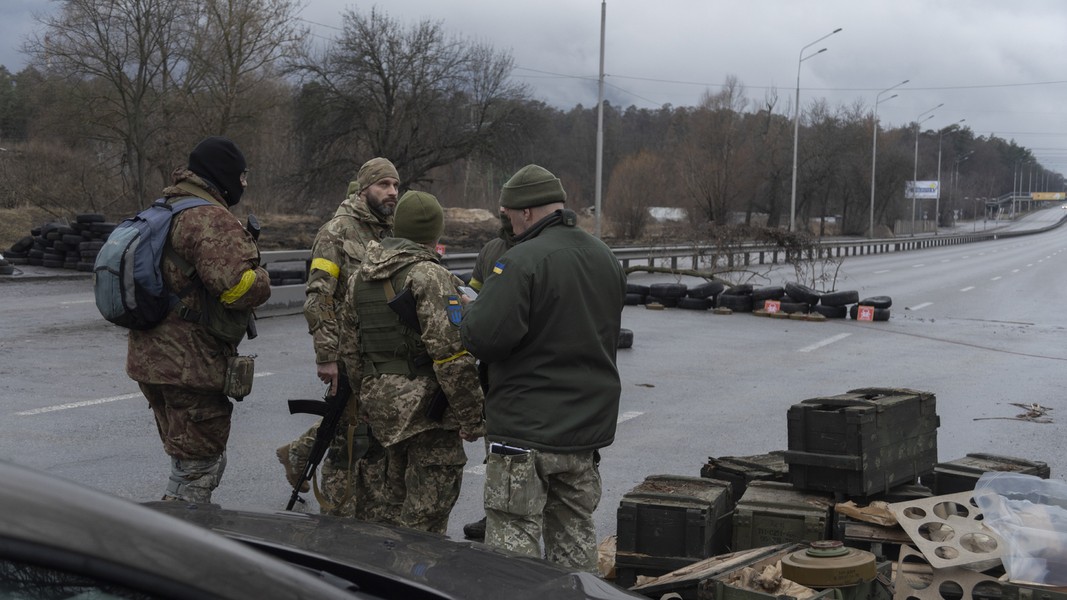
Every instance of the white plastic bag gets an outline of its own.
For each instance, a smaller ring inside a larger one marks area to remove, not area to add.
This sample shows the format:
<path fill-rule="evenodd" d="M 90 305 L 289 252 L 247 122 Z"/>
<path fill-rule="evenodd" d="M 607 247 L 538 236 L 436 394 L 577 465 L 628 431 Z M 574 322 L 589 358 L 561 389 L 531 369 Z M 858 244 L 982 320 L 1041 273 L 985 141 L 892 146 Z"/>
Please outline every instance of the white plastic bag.
<path fill-rule="evenodd" d="M 1003 549 L 1002 559 L 1006 573 L 1012 582 L 1059 586 L 1067 585 L 1067 483 L 1055 480 L 1047 480 L 1031 475 L 1002 472 L 986 472 L 979 478 L 974 491 L 974 499 L 983 513 L 983 523 L 1003 538 L 1007 547 Z"/>

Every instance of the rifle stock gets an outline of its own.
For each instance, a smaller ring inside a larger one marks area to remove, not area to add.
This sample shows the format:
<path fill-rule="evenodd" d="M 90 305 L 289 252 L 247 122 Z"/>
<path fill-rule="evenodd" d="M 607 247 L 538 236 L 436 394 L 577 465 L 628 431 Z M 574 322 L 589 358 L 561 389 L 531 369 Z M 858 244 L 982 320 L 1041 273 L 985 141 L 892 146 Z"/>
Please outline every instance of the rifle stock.
<path fill-rule="evenodd" d="M 300 489 L 304 482 L 309 481 L 328 450 L 340 424 L 352 391 L 347 375 L 341 370 L 338 377 L 337 391 L 332 397 L 327 390 L 323 400 L 288 400 L 290 414 L 313 414 L 322 416 L 315 439 L 300 478 L 294 487 L 285 510 L 292 510 L 297 501 L 304 501 L 299 497 Z"/>

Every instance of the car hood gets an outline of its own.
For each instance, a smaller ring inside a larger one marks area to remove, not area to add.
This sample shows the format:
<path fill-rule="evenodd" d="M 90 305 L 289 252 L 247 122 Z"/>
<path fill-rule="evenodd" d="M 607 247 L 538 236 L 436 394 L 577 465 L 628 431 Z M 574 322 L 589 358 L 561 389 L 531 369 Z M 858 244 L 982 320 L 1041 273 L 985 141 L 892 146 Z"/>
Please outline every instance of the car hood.
<path fill-rule="evenodd" d="M 200 505 L 175 502 L 149 502 L 146 506 L 251 545 L 285 560 L 351 580 L 370 588 L 386 589 L 394 581 L 432 590 L 442 597 L 495 600 L 505 591 L 509 600 L 588 599 L 644 598 L 605 581 L 590 573 L 572 572 L 549 562 L 504 551 L 478 543 L 454 541 L 444 536 L 410 529 L 322 515 L 280 511 L 272 512 L 221 508 L 217 505 Z"/>

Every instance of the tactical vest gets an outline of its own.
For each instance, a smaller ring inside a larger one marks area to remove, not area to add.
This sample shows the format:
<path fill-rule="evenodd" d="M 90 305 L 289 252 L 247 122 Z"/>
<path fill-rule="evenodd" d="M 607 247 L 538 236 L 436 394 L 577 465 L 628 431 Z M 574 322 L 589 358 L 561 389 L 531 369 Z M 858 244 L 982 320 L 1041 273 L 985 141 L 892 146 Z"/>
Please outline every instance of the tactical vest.
<path fill-rule="evenodd" d="M 409 271 L 417 262 L 406 266 L 389 278 L 383 280 L 365 281 L 357 275 L 355 302 L 358 325 L 359 346 L 363 367 L 363 377 L 384 374 L 406 375 L 410 380 L 418 376 L 434 376 L 432 362 L 418 332 L 403 324 L 398 316 L 386 302 L 396 295 L 394 289 L 402 289 Z"/>

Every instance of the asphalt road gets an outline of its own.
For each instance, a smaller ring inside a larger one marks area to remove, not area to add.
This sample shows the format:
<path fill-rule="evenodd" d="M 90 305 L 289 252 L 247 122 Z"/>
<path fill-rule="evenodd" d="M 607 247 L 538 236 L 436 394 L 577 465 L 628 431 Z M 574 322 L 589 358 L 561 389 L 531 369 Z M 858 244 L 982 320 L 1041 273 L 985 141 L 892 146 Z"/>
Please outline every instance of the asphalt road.
<path fill-rule="evenodd" d="M 894 300 L 889 322 L 865 323 L 839 319 L 818 323 L 670 309 L 661 312 L 626 306 L 622 325 L 634 331 L 634 347 L 618 352 L 623 391 L 616 443 L 603 451 L 604 496 L 596 517 L 600 538 L 615 532 L 615 510 L 623 494 L 649 474 L 697 475 L 709 456 L 745 456 L 786 448 L 787 408 L 803 399 L 842 393 L 858 387 L 906 387 L 935 393 L 941 422 L 938 439 L 940 460 L 951 460 L 972 452 L 986 452 L 1048 462 L 1054 478 L 1065 479 L 1067 459 L 1060 451 L 1067 417 L 1059 375 L 1067 358 L 1065 343 L 1067 282 L 1062 265 L 1067 259 L 1067 227 L 1043 234 L 913 252 L 844 259 L 835 289 L 858 289 L 861 296 L 888 295 Z M 138 501 L 160 497 L 168 467 L 146 403 L 124 373 L 125 331 L 107 324 L 97 315 L 88 279 L 0 283 L 0 458 L 46 471 Z M 257 354 L 257 379 L 251 396 L 236 406 L 228 467 L 215 501 L 230 507 L 282 508 L 289 494 L 273 451 L 312 423 L 315 417 L 287 415 L 285 399 L 321 397 L 322 389 L 314 377 L 311 343 L 302 316 L 261 319 L 258 339 L 242 343 L 242 352 Z M 459 539 L 462 525 L 481 516 L 482 444 L 467 444 L 468 462 L 462 496 L 453 513 L 449 534 Z M 1012 404 L 1036 403 L 1048 410 L 1049 424 L 1015 419 L 1024 410 Z M 763 272 L 754 284 L 779 284 L 793 279 L 790 270 Z M 1061 218 L 1062 211 L 1053 208 L 1028 217 L 1028 226 Z M 697 281 L 662 275 L 633 274 L 633 282 Z"/>

